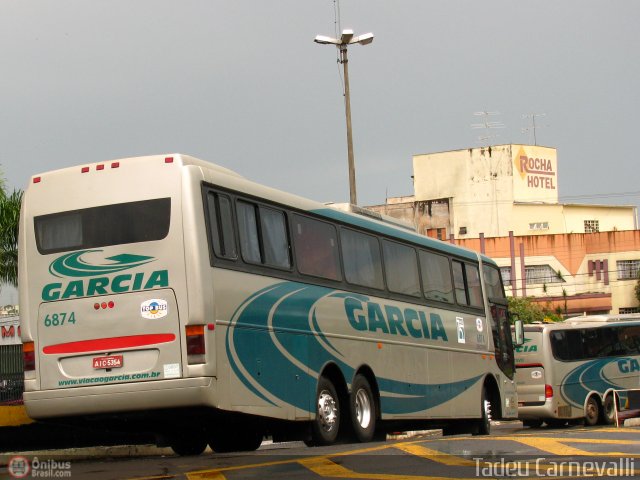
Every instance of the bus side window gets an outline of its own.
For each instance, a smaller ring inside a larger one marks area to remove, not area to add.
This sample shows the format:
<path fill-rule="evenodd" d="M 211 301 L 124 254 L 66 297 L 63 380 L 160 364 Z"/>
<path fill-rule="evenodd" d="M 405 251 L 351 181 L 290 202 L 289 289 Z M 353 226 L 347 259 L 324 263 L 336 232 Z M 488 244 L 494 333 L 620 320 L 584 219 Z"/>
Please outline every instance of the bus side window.
<path fill-rule="evenodd" d="M 455 290 L 455 294 L 457 303 L 461 305 L 468 305 L 469 303 L 465 286 L 463 266 L 462 262 L 453 261 L 453 274 Z"/>
<path fill-rule="evenodd" d="M 214 253 L 217 257 L 234 260 L 237 259 L 237 252 L 235 242 L 235 232 L 232 218 L 231 201 L 228 196 L 212 192 L 209 192 L 207 196 L 209 222 L 212 245 Z"/>
<path fill-rule="evenodd" d="M 242 256 L 245 262 L 261 264 L 262 262 L 258 233 L 257 217 L 255 205 L 241 201 L 237 201 L 237 207 L 238 225 L 239 229 L 241 250 Z"/>
<path fill-rule="evenodd" d="M 640 327 L 634 326 L 627 326 L 619 329 L 619 333 L 620 341 L 623 346 L 625 355 L 637 355 L 640 351 Z"/>
<path fill-rule="evenodd" d="M 496 268 L 487 264 L 483 264 L 483 274 L 486 288 L 487 292 L 487 298 L 497 298 L 504 299 L 505 297 L 500 271 Z"/>
<path fill-rule="evenodd" d="M 413 248 L 393 242 L 383 240 L 382 242 L 385 265 L 385 271 L 388 287 L 391 292 L 399 293 L 416 297 L 420 297 L 420 286 L 418 272 L 416 253 Z"/>
<path fill-rule="evenodd" d="M 454 295 L 449 262 L 448 258 L 444 256 L 420 250 L 419 255 L 424 295 L 427 299 L 450 303 L 454 303 Z"/>
<path fill-rule="evenodd" d="M 340 238 L 341 238 L 342 252 L 346 281 L 352 284 L 379 289 L 384 289 L 384 284 L 378 239 L 370 235 L 346 229 L 341 229 Z"/>
<path fill-rule="evenodd" d="M 465 264 L 466 275 L 469 295 L 470 305 L 476 307 L 483 307 L 483 300 L 481 287 L 480 280 L 479 271 L 477 267 L 473 265 Z"/>
<path fill-rule="evenodd" d="M 291 263 L 290 258 L 288 237 L 284 212 L 264 207 L 259 208 L 260 218 L 264 249 L 264 264 L 282 268 L 290 268 Z"/>
<path fill-rule="evenodd" d="M 334 226 L 328 223 L 293 214 L 292 219 L 293 241 L 295 249 L 296 262 L 299 272 L 303 274 L 337 281 L 341 280 L 340 263 L 336 230 Z"/>
<path fill-rule="evenodd" d="M 237 205 L 238 226 L 240 235 L 241 254 L 245 262 L 270 266 L 285 269 L 290 268 L 290 260 L 288 236 L 284 212 L 277 210 L 260 206 L 244 201 L 238 200 Z"/>

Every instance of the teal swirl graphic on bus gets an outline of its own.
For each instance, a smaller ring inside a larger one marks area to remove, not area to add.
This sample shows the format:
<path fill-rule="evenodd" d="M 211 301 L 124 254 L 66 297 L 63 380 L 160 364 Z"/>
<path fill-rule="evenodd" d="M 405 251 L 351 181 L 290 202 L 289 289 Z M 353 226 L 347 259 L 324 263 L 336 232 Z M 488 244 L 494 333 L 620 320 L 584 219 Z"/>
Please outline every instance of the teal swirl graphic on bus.
<path fill-rule="evenodd" d="M 68 277 L 81 278 L 114 273 L 138 267 L 155 260 L 155 258 L 147 256 L 128 254 L 121 254 L 104 258 L 110 263 L 103 263 L 99 264 L 91 263 L 83 259 L 82 256 L 90 253 L 101 252 L 104 250 L 95 249 L 93 250 L 86 250 L 72 253 L 59 257 L 51 263 L 49 269 L 50 273 L 59 278 Z"/>
<path fill-rule="evenodd" d="M 598 359 L 586 362 L 568 373 L 562 382 L 561 393 L 563 398 L 569 403 L 575 407 L 582 408 L 587 397 L 591 392 L 596 391 L 602 394 L 611 389 L 620 389 L 624 387 L 615 383 L 605 375 L 604 368 L 608 365 L 614 362 L 619 362 L 620 358 L 607 358 L 603 359 Z"/>
<path fill-rule="evenodd" d="M 367 296 L 337 291 L 332 289 L 293 282 L 282 282 L 263 289 L 246 299 L 233 315 L 226 334 L 225 345 L 233 372 L 249 390 L 266 402 L 275 406 L 281 401 L 306 411 L 313 411 L 313 402 L 318 376 L 326 364 L 333 363 L 339 367 L 348 383 L 352 379 L 355 369 L 332 343 L 329 337 L 321 331 L 317 319 L 317 303 L 324 299 L 339 299 L 343 301 L 350 298 L 365 302 L 369 300 Z M 455 398 L 476 383 L 483 375 L 445 384 L 422 384 L 410 383 L 388 378 L 377 377 L 383 412 L 401 414 L 423 411 Z M 349 324 L 345 313 L 328 320 L 334 324 L 341 322 L 339 329 Z"/>

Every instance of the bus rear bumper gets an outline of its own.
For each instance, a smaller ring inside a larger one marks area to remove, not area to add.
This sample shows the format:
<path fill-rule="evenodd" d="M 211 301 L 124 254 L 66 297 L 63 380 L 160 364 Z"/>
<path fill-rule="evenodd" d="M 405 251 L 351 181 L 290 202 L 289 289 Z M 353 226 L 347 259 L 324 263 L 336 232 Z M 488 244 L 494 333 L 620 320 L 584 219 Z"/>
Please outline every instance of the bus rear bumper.
<path fill-rule="evenodd" d="M 56 390 L 32 391 L 24 391 L 24 402 L 28 416 L 34 420 L 50 418 L 161 409 L 203 406 L 216 406 L 216 377 L 197 377 L 143 382 L 68 388 Z"/>
<path fill-rule="evenodd" d="M 553 399 L 547 399 L 544 404 L 524 406 L 518 406 L 518 420 L 561 419 L 569 420 L 573 418 L 577 418 L 573 409 L 566 405 L 558 405 L 558 402 L 554 402 Z"/>

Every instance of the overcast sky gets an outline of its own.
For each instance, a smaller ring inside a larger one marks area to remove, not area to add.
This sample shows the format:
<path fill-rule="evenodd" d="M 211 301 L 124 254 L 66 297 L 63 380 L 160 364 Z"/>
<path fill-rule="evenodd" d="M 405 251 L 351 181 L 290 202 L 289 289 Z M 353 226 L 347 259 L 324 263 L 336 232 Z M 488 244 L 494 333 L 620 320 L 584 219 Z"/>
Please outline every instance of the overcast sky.
<path fill-rule="evenodd" d="M 522 114 L 540 113 L 537 144 L 558 148 L 560 198 L 570 202 L 640 204 L 640 188 L 634 139 L 640 132 L 640 37 L 638 28 L 639 0 L 340 0 L 182 0 L 86 0 L 46 1 L 0 0 L 0 165 L 8 187 L 25 189 L 30 176 L 43 171 L 104 160 L 158 153 L 185 153 L 226 166 L 255 181 L 322 201 L 348 201 L 346 140 L 342 84 L 335 46 L 314 44 L 316 34 L 336 36 L 336 6 L 341 28 L 376 34 L 373 44 L 348 49 L 358 196 L 360 205 L 383 203 L 386 197 L 412 194 L 412 155 L 480 146 L 477 111 L 501 112 L 490 120 L 504 123 L 491 143 L 533 143 L 533 138 L 520 130 L 530 125 Z M 5 288 L 0 303 L 11 301 Z"/>

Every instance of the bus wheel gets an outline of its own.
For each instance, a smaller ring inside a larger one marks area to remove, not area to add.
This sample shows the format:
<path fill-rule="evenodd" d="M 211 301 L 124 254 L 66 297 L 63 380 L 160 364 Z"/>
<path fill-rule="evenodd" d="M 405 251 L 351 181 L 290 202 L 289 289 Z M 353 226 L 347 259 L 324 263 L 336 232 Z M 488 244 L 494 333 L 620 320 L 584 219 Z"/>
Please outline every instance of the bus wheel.
<path fill-rule="evenodd" d="M 175 437 L 170 440 L 170 446 L 175 453 L 180 456 L 196 456 L 202 454 L 205 450 L 207 446 L 207 442 L 199 436 L 197 435 L 191 437 Z"/>
<path fill-rule="evenodd" d="M 491 404 L 489 399 L 487 393 L 486 387 L 483 387 L 481 400 L 481 404 L 482 418 L 478 421 L 474 434 L 477 435 L 489 435 L 491 428 Z"/>
<path fill-rule="evenodd" d="M 597 423 L 600 416 L 600 411 L 599 404 L 594 395 L 592 395 L 587 401 L 585 408 L 585 424 L 588 426 L 593 426 Z"/>
<path fill-rule="evenodd" d="M 263 439 L 263 434 L 253 431 L 234 431 L 236 432 L 225 434 L 219 433 L 209 440 L 209 445 L 214 452 L 219 453 L 256 451 L 259 448 Z"/>
<path fill-rule="evenodd" d="M 328 378 L 321 376 L 318 381 L 316 400 L 316 417 L 312 424 L 312 438 L 311 445 L 329 445 L 335 442 L 338 436 L 341 419 L 340 402 L 335 388 L 333 384 Z"/>
<path fill-rule="evenodd" d="M 372 440 L 375 432 L 376 420 L 377 415 L 376 408 L 376 403 L 368 380 L 363 375 L 357 375 L 354 380 L 352 386 L 352 391 L 350 397 L 350 411 L 352 424 L 355 436 L 359 442 L 368 442 Z"/>
<path fill-rule="evenodd" d="M 602 416 L 601 420 L 604 425 L 610 425 L 614 424 L 616 419 L 615 414 L 614 398 L 613 394 L 610 394 L 605 397 L 603 404 L 602 411 Z"/>

